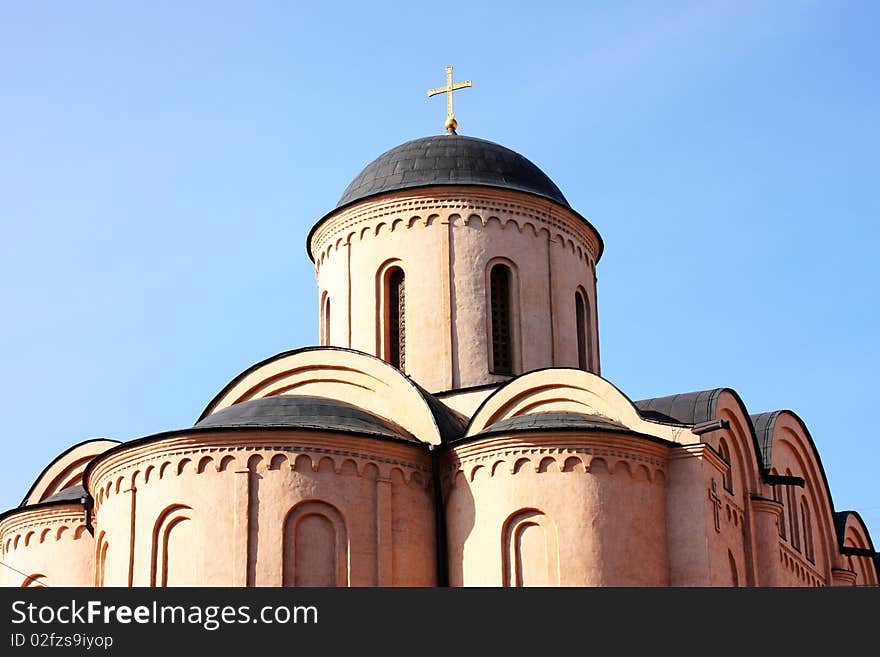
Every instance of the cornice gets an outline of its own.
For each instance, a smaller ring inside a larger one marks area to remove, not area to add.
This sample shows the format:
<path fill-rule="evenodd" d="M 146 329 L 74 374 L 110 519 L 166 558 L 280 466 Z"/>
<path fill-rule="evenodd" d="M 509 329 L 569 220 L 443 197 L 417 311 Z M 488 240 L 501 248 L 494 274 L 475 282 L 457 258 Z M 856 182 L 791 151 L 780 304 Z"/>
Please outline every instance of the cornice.
<path fill-rule="evenodd" d="M 83 506 L 78 503 L 69 503 L 65 504 L 56 504 L 21 508 L 12 512 L 0 521 L 0 535 L 23 530 L 28 528 L 60 523 L 83 523 Z"/>
<path fill-rule="evenodd" d="M 467 220 L 469 214 L 485 213 L 484 222 L 496 215 L 499 219 L 516 221 L 517 225 L 531 223 L 537 235 L 538 229 L 545 229 L 550 233 L 561 233 L 570 240 L 577 240 L 586 252 L 585 257 L 592 267 L 600 256 L 601 245 L 598 232 L 575 212 L 545 199 L 524 193 L 477 186 L 458 186 L 451 190 L 448 186 L 435 186 L 411 190 L 404 190 L 354 204 L 324 218 L 313 230 L 309 243 L 310 254 L 314 256 L 317 267 L 324 258 L 333 242 L 348 244 L 351 236 L 362 233 L 368 223 L 385 223 L 393 229 L 400 224 L 409 228 L 417 224 L 428 225 L 436 220 L 447 221 L 454 215 L 460 215 L 463 222 Z"/>
<path fill-rule="evenodd" d="M 690 444 L 678 445 L 670 451 L 669 461 L 688 458 L 695 458 L 706 461 L 714 467 L 719 473 L 723 474 L 727 469 L 728 465 L 714 449 L 707 443 L 694 443 Z"/>
<path fill-rule="evenodd" d="M 750 506 L 753 512 L 768 513 L 777 518 L 782 516 L 784 511 L 784 507 L 782 503 L 775 500 L 756 495 L 750 497 Z"/>
<path fill-rule="evenodd" d="M 665 466 L 670 450 L 666 445 L 649 441 L 636 435 L 630 436 L 600 432 L 572 432 L 563 434 L 549 432 L 545 434 L 535 433 L 494 438 L 486 438 L 452 447 L 449 456 L 454 464 L 477 459 L 494 457 L 509 451 L 533 450 L 536 454 L 553 451 L 560 453 L 588 453 L 598 456 L 604 451 L 611 455 L 625 457 L 635 461 L 643 460 L 654 465 Z"/>
<path fill-rule="evenodd" d="M 91 491 L 103 484 L 119 472 L 148 462 L 178 457 L 191 457 L 195 455 L 240 452 L 299 452 L 333 456 L 346 456 L 406 467 L 428 472 L 430 468 L 430 457 L 421 445 L 406 445 L 401 443 L 326 433 L 317 434 L 294 430 L 265 432 L 229 432 L 186 434 L 158 440 L 136 443 L 129 448 L 119 448 L 96 460 L 88 475 L 87 489 Z"/>

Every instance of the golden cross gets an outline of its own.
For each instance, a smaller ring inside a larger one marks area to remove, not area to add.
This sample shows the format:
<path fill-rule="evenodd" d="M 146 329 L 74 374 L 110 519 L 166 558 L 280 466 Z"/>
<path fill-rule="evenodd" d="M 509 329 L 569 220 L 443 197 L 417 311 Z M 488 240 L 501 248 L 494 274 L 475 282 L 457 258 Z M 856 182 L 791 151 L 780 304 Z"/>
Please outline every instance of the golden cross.
<path fill-rule="evenodd" d="M 460 83 L 453 83 L 453 66 L 446 66 L 446 77 L 447 81 L 445 87 L 435 88 L 428 90 L 429 97 L 442 93 L 447 93 L 447 119 L 445 125 L 446 130 L 454 135 L 457 127 L 457 122 L 454 117 L 453 102 L 453 91 L 473 86 L 472 81 L 468 80 Z"/>

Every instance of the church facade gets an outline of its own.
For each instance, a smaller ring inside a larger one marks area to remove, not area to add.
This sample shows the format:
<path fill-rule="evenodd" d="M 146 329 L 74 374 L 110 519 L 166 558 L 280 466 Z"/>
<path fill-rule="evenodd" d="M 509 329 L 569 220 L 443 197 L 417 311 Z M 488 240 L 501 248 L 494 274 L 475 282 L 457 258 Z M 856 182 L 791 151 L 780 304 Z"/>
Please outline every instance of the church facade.
<path fill-rule="evenodd" d="M 831 586 L 878 585 L 878 559 L 865 524 L 855 511 L 836 511 L 818 452 L 805 424 L 790 410 L 752 414 L 733 389 L 723 388 L 634 401 L 601 376 L 595 269 L 604 249 L 600 235 L 535 164 L 499 144 L 455 134 L 454 123 L 448 134 L 409 141 L 381 155 L 351 183 L 334 209 L 318 221 L 306 239 L 318 284 L 319 346 L 280 353 L 243 372 L 218 393 L 192 427 L 125 442 L 94 440 L 75 445 L 46 467 L 19 506 L 0 515 L 0 583 L 9 586 Z"/>

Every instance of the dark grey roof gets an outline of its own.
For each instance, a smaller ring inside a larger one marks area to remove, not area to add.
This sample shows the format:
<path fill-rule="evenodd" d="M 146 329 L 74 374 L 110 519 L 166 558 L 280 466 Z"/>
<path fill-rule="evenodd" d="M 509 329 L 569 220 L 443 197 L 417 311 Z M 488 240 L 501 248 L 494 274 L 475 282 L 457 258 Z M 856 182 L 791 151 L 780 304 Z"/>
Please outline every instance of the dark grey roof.
<path fill-rule="evenodd" d="M 441 401 L 413 382 L 425 401 L 436 422 L 442 443 L 452 442 L 464 435 L 469 420 L 447 406 Z"/>
<path fill-rule="evenodd" d="M 382 154 L 365 168 L 349 185 L 337 203 L 337 208 L 376 194 L 403 189 L 433 185 L 479 185 L 514 190 L 542 196 L 566 207 L 570 207 L 560 190 L 537 166 L 521 155 L 503 146 L 483 139 L 451 134 L 419 138 L 402 144 Z"/>
<path fill-rule="evenodd" d="M 592 416 L 571 412 L 554 412 L 542 412 L 517 416 L 494 423 L 480 432 L 480 436 L 527 431 L 596 431 L 610 431 L 632 433 L 629 429 L 604 417 Z"/>
<path fill-rule="evenodd" d="M 642 416 L 646 419 L 662 422 L 693 425 L 715 419 L 716 404 L 718 398 L 725 388 L 718 388 L 710 390 L 692 392 L 636 401 L 634 403 Z"/>
<path fill-rule="evenodd" d="M 650 421 L 688 425 L 694 425 L 717 419 L 717 401 L 722 393 L 727 392 L 734 396 L 749 425 L 745 428 L 751 437 L 755 453 L 760 455 L 761 461 L 759 465 L 762 472 L 767 472 L 763 456 L 764 452 L 758 440 L 754 425 L 742 400 L 736 391 L 730 388 L 717 388 L 709 390 L 698 391 L 636 401 L 634 403 L 641 416 Z"/>
<path fill-rule="evenodd" d="M 196 428 L 296 428 L 353 432 L 365 435 L 418 442 L 412 435 L 388 420 L 372 414 L 348 403 L 327 398 L 301 395 L 276 395 L 270 397 L 242 402 L 207 416 L 195 424 Z"/>
<path fill-rule="evenodd" d="M 25 506 L 27 501 L 30 497 L 34 490 L 43 478 L 44 475 L 57 463 L 79 448 L 90 443 L 102 441 L 108 441 L 118 443 L 120 442 L 108 438 L 94 438 L 79 442 L 71 446 L 60 454 L 44 468 L 40 474 L 34 481 L 28 490 L 19 506 Z"/>
<path fill-rule="evenodd" d="M 0 521 L 14 514 L 53 505 L 72 504 L 82 504 L 83 498 L 90 501 L 91 497 L 81 484 L 77 484 L 66 488 L 51 496 L 39 502 L 30 505 L 23 502 L 17 507 L 5 510 L 0 515 Z"/>
<path fill-rule="evenodd" d="M 79 503 L 84 497 L 86 498 L 90 496 L 82 485 L 74 485 L 63 490 L 41 501 L 40 504 L 51 503 L 72 502 Z"/>
<path fill-rule="evenodd" d="M 766 472 L 771 469 L 772 445 L 773 435 L 776 421 L 782 411 L 774 411 L 755 414 L 750 416 L 754 426 L 759 447 L 761 452 L 762 466 Z"/>

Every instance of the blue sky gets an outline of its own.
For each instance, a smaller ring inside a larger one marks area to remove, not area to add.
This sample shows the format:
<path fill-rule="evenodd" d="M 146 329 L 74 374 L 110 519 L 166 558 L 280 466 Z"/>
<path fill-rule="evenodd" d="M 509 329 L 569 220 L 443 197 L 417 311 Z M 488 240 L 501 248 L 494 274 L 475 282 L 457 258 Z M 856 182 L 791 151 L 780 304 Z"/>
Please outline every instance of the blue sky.
<path fill-rule="evenodd" d="M 788 407 L 803 416 L 819 448 L 838 509 L 857 508 L 880 541 L 880 492 L 875 481 L 880 452 L 872 421 L 877 405 L 877 257 L 880 158 L 877 24 L 880 5 L 868 2 L 506 2 L 457 3 L 92 3 L 4 3 L 0 10 L 0 274 L 2 297 L 0 402 L 4 418 L 0 508 L 15 506 L 43 467 L 68 445 L 99 435 L 125 440 L 192 424 L 213 395 L 241 370 L 276 352 L 317 342 L 316 286 L 303 241 L 313 222 L 332 207 L 350 180 L 376 155 L 405 140 L 442 131 L 446 104 L 424 92 L 443 83 L 446 64 L 475 87 L 456 95 L 459 132 L 503 143 L 538 163 L 603 235 L 607 248 L 598 268 L 602 374 L 635 399 L 719 386 L 735 387 L 752 412 Z"/>

